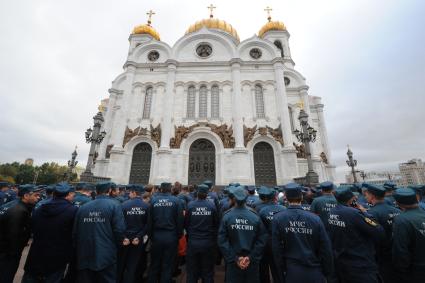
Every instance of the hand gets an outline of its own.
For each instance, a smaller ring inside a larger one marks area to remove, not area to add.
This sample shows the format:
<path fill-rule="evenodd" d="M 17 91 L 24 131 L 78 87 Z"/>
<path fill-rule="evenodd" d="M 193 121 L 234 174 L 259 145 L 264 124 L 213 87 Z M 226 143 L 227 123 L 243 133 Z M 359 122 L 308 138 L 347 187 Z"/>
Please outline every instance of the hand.
<path fill-rule="evenodd" d="M 243 270 L 247 268 L 248 268 L 249 264 L 250 264 L 250 260 L 249 257 L 239 257 L 237 263 L 238 267 L 242 269 Z"/>
<path fill-rule="evenodd" d="M 364 213 L 367 212 L 367 209 L 362 206 L 362 205 L 358 203 L 356 208 L 360 210 L 360 211 Z"/>
<path fill-rule="evenodd" d="M 139 243 L 140 242 L 138 238 L 134 238 L 131 243 L 134 245 L 138 245 Z"/>
<path fill-rule="evenodd" d="M 122 244 L 124 245 L 122 246 L 128 246 L 130 244 L 130 240 L 127 238 L 124 239 Z"/>

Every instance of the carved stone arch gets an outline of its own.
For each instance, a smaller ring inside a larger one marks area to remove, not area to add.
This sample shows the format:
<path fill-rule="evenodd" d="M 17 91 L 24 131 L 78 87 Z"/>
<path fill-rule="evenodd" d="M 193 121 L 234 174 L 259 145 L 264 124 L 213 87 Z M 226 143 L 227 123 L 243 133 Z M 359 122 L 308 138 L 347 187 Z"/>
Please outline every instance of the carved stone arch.
<path fill-rule="evenodd" d="M 277 182 L 278 171 L 280 167 L 279 162 L 279 153 L 282 147 L 274 139 L 268 136 L 262 136 L 258 135 L 248 143 L 247 148 L 251 157 L 252 171 L 251 173 L 255 180 L 256 185 L 260 185 L 275 186 Z M 256 147 L 263 145 L 269 146 L 273 152 L 268 151 L 262 152 L 256 152 Z"/>
<path fill-rule="evenodd" d="M 289 78 L 291 82 L 289 86 L 291 88 L 296 88 L 305 85 L 305 78 L 298 72 L 294 70 L 289 69 L 285 69 L 284 72 L 284 76 Z"/>
<path fill-rule="evenodd" d="M 243 41 L 238 45 L 237 50 L 238 58 L 242 58 L 245 51 L 249 50 L 250 49 L 255 47 L 259 47 L 264 51 L 266 51 L 270 58 L 268 59 L 274 59 L 272 58 L 280 57 L 280 50 L 272 43 L 266 40 L 264 40 L 255 35 L 254 36 Z M 252 58 L 246 58 L 244 59 L 252 60 Z M 260 60 L 265 57 L 263 57 L 258 60 Z"/>
<path fill-rule="evenodd" d="M 163 54 L 159 58 L 155 63 L 161 62 L 165 62 L 166 60 L 171 59 L 171 57 L 172 51 L 170 46 L 164 42 L 160 41 L 153 41 L 153 39 L 150 43 L 142 44 L 135 48 L 132 53 L 128 60 L 129 61 L 139 62 L 146 61 L 146 58 L 144 58 L 140 57 L 144 54 L 147 54 L 149 50 L 153 50 L 154 49 L 160 51 L 160 54 Z"/>
<path fill-rule="evenodd" d="M 177 59 L 181 51 L 190 43 L 194 41 L 203 40 L 201 41 L 215 40 L 219 42 L 224 46 L 227 51 L 230 58 L 236 58 L 237 55 L 236 48 L 237 43 L 234 41 L 232 36 L 224 32 L 221 32 L 217 30 L 210 30 L 206 28 L 202 28 L 202 29 L 184 36 L 177 41 L 172 48 L 172 58 Z"/>
<path fill-rule="evenodd" d="M 216 149 L 216 153 L 223 153 L 224 151 L 224 146 L 219 136 L 210 130 L 210 128 L 204 127 L 196 127 L 187 137 L 187 138 L 182 141 L 181 146 L 183 152 L 188 152 L 191 144 L 196 140 L 199 139 L 207 139 L 211 141 L 214 145 Z"/>
<path fill-rule="evenodd" d="M 253 139 L 248 142 L 246 146 L 247 150 L 252 153 L 254 147 L 256 143 L 261 142 L 265 142 L 269 143 L 272 147 L 274 152 L 275 152 L 275 155 L 283 149 L 282 145 L 278 142 L 272 137 L 269 134 L 265 135 L 256 134 L 253 138 Z"/>
<path fill-rule="evenodd" d="M 112 82 L 112 86 L 111 88 L 115 89 L 119 89 L 121 88 L 121 84 L 125 81 L 127 77 L 125 72 L 116 77 L 114 81 Z"/>

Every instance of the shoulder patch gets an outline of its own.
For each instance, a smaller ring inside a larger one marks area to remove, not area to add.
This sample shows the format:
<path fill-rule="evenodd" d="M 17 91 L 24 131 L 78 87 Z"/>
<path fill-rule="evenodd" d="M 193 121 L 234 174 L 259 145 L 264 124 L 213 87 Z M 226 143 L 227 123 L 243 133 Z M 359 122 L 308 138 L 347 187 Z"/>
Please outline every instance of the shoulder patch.
<path fill-rule="evenodd" d="M 376 222 L 371 219 L 367 217 L 364 217 L 365 222 L 370 225 L 373 226 L 377 226 L 378 224 Z"/>

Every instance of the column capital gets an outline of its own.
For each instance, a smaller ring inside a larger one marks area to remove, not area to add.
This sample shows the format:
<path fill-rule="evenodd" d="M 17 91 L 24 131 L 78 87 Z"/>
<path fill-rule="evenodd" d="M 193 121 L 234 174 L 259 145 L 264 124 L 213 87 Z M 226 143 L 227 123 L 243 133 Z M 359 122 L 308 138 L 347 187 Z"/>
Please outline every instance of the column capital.
<path fill-rule="evenodd" d="M 299 87 L 298 90 L 301 94 L 307 94 L 307 92 L 309 89 L 310 88 L 306 85 Z"/>
<path fill-rule="evenodd" d="M 136 70 L 136 65 L 131 63 L 129 63 L 126 67 L 126 72 L 130 73 L 134 73 Z"/>
<path fill-rule="evenodd" d="M 282 59 L 284 58 L 278 57 L 276 59 L 275 57 L 272 61 L 272 65 L 273 64 L 275 68 L 278 67 L 282 66 L 283 69 L 284 60 Z"/>
<path fill-rule="evenodd" d="M 114 88 L 110 88 L 108 91 L 111 96 L 114 95 L 118 95 L 116 96 L 121 95 L 124 93 L 122 92 L 124 91 L 120 90 Z"/>
<path fill-rule="evenodd" d="M 233 67 L 240 67 L 242 60 L 238 58 L 232 58 L 229 62 L 233 69 Z"/>
<path fill-rule="evenodd" d="M 178 64 L 178 62 L 177 61 L 172 59 L 167 59 L 165 63 L 167 64 L 168 69 L 172 68 L 176 69 L 176 68 Z"/>

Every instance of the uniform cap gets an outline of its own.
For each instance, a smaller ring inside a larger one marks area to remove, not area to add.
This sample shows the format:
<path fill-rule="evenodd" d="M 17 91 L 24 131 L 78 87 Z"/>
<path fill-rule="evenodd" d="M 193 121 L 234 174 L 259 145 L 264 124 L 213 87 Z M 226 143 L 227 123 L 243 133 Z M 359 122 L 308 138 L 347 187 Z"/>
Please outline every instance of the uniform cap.
<path fill-rule="evenodd" d="M 334 186 L 333 182 L 327 181 L 326 182 L 322 182 L 320 185 L 320 187 L 323 191 L 327 191 L 335 189 L 335 184 Z"/>
<path fill-rule="evenodd" d="M 78 182 L 75 186 L 76 190 L 87 190 L 88 188 L 88 183 L 82 182 Z"/>
<path fill-rule="evenodd" d="M 233 182 L 229 184 L 229 188 L 231 186 L 237 187 L 241 185 L 240 184 L 236 182 Z"/>
<path fill-rule="evenodd" d="M 197 187 L 197 191 L 198 193 L 202 193 L 207 194 L 209 191 L 209 186 L 205 184 L 202 184 Z"/>
<path fill-rule="evenodd" d="M 369 193 L 370 193 L 378 197 L 384 197 L 385 195 L 385 190 L 384 188 L 377 185 L 366 183 L 363 184 L 363 185 Z"/>
<path fill-rule="evenodd" d="M 19 196 L 24 196 L 26 194 L 40 191 L 43 189 L 40 189 L 36 186 L 32 184 L 27 184 L 19 186 L 18 195 Z"/>
<path fill-rule="evenodd" d="M 245 187 L 248 192 L 255 192 L 255 188 L 256 190 L 255 186 L 247 186 Z"/>
<path fill-rule="evenodd" d="M 399 188 L 401 189 L 396 189 L 393 195 L 394 198 L 398 203 L 406 205 L 411 205 L 417 203 L 417 201 L 416 194 L 414 190 L 410 188 Z"/>
<path fill-rule="evenodd" d="M 237 188 L 236 186 L 229 186 L 228 189 L 228 193 L 230 198 L 234 198 L 234 193 Z"/>
<path fill-rule="evenodd" d="M 285 186 L 285 194 L 287 198 L 298 198 L 302 196 L 302 187 L 300 184 L 296 183 L 290 183 L 286 185 Z"/>
<path fill-rule="evenodd" d="M 213 182 L 211 180 L 207 180 L 203 182 L 203 184 L 207 185 L 209 189 L 211 189 L 213 185 Z"/>
<path fill-rule="evenodd" d="M 0 182 L 0 189 L 4 187 L 9 187 L 9 183 L 7 182 L 2 182 L 4 181 Z"/>
<path fill-rule="evenodd" d="M 44 191 L 45 189 L 46 193 L 49 193 L 50 194 L 54 192 L 55 190 L 55 185 L 47 185 L 49 186 L 45 186 Z"/>
<path fill-rule="evenodd" d="M 410 188 L 416 192 L 416 194 L 423 195 L 424 195 L 425 191 L 425 185 L 412 185 L 407 188 Z"/>
<path fill-rule="evenodd" d="M 103 193 L 109 190 L 110 189 L 114 189 L 116 188 L 116 184 L 112 182 L 100 182 L 96 184 L 96 190 L 102 193 Z"/>
<path fill-rule="evenodd" d="M 265 186 L 261 186 L 258 190 L 259 191 L 257 191 L 260 196 L 268 197 L 270 193 L 270 189 L 269 188 Z"/>
<path fill-rule="evenodd" d="M 61 195 L 65 195 L 71 192 L 75 191 L 74 187 L 65 182 L 62 182 L 55 185 L 55 190 L 53 191 L 57 194 Z"/>
<path fill-rule="evenodd" d="M 160 188 L 161 190 L 165 190 L 170 191 L 172 186 L 172 184 L 168 182 L 163 182 L 162 184 L 161 182 Z"/>
<path fill-rule="evenodd" d="M 335 196 L 338 201 L 344 203 L 351 199 L 354 195 L 354 194 L 349 187 L 345 186 L 344 187 L 340 187 L 336 190 L 335 191 Z"/>
<path fill-rule="evenodd" d="M 392 182 L 385 182 L 383 186 L 384 187 L 386 191 L 392 191 L 396 189 L 397 189 L 396 186 L 396 184 Z"/>
<path fill-rule="evenodd" d="M 247 196 L 246 190 L 239 186 L 238 188 L 237 186 L 233 192 L 234 197 L 236 200 L 237 201 L 242 202 L 246 200 Z"/>

